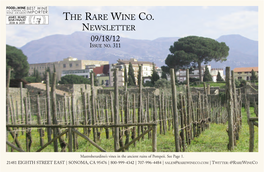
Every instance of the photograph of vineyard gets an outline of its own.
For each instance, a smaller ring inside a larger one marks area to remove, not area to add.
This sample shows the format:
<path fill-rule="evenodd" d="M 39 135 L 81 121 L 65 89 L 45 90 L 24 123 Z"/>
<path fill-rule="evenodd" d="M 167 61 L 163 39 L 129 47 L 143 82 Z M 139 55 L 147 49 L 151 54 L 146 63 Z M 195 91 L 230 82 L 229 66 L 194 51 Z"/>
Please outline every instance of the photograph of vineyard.
<path fill-rule="evenodd" d="M 174 69 L 170 69 L 170 84 L 160 88 L 142 87 L 142 76 L 138 75 L 138 86 L 128 87 L 126 82 L 124 87 L 117 86 L 117 69 L 114 69 L 114 87 L 100 89 L 94 86 L 94 73 L 90 75 L 92 85 L 84 84 L 71 85 L 72 93 L 57 89 L 56 73 L 46 73 L 46 88 L 36 94 L 32 92 L 26 92 L 22 82 L 16 93 L 18 98 L 12 97 L 9 89 L 10 69 L 7 74 L 6 101 L 6 135 L 6 152 L 13 152 L 176 152 L 258 152 L 258 93 L 252 93 L 251 89 L 257 91 L 250 82 L 242 87 L 236 88 L 233 72 L 232 73 L 229 66 L 225 70 L 226 76 L 225 81 L 219 83 L 207 82 L 199 83 L 194 85 L 189 83 L 189 69 L 186 70 L 186 84 L 179 84 L 175 82 Z M 214 94 L 217 86 L 220 94 Z M 139 75 L 143 68 L 139 65 Z"/>

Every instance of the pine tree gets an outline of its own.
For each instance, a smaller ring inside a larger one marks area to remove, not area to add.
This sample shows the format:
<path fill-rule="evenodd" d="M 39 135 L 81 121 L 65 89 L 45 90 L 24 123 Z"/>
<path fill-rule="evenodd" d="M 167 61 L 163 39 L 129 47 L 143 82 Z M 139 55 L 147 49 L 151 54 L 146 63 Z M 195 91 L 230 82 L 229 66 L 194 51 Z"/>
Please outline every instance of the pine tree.
<path fill-rule="evenodd" d="M 36 82 L 40 82 L 41 81 L 41 77 L 37 69 L 35 72 Z"/>
<path fill-rule="evenodd" d="M 28 76 L 29 68 L 29 64 L 27 60 L 27 56 L 25 56 L 21 50 L 17 48 L 12 46 L 6 45 L 6 77 L 8 73 L 8 69 L 12 68 L 10 78 L 13 79 L 21 79 Z"/>
<path fill-rule="evenodd" d="M 62 79 L 58 82 L 61 84 L 91 84 L 90 79 L 85 78 L 81 76 L 70 74 L 72 75 L 66 75 L 60 78 Z"/>
<path fill-rule="evenodd" d="M 127 74 L 127 70 L 125 64 L 124 66 L 124 78 L 125 86 L 126 86 L 128 81 Z"/>
<path fill-rule="evenodd" d="M 135 85 L 135 81 L 134 70 L 130 61 L 129 65 L 128 76 L 128 86 L 134 86 Z"/>
<path fill-rule="evenodd" d="M 162 76 L 161 77 L 162 79 L 166 79 L 167 81 L 167 76 L 165 72 L 162 72 Z"/>
<path fill-rule="evenodd" d="M 140 84 L 140 77 L 142 80 L 141 84 L 142 83 L 143 85 L 143 79 L 141 75 L 142 75 L 142 69 L 143 71 L 142 66 L 143 65 L 140 66 L 139 64 L 138 67 L 139 69 L 137 78 L 138 84 L 139 86 Z M 140 69 L 141 67 L 141 71 L 140 73 Z"/>
<path fill-rule="evenodd" d="M 202 70 L 201 64 L 203 63 L 207 63 L 213 60 L 217 62 L 218 61 L 226 61 L 229 54 L 229 47 L 223 42 L 219 42 L 213 39 L 204 37 L 194 36 L 189 36 L 182 38 L 178 39 L 178 41 L 174 42 L 172 46 L 169 47 L 170 53 L 167 57 L 165 61 L 166 66 L 167 65 L 171 68 L 178 69 L 186 67 L 190 67 L 191 64 L 197 64 L 199 71 L 199 78 L 201 82 L 202 80 L 202 74 L 201 70 Z"/>
<path fill-rule="evenodd" d="M 154 86 L 154 83 L 158 80 L 159 80 L 160 77 L 159 76 L 155 68 L 155 66 L 153 63 L 153 67 L 151 79 L 151 82 Z"/>
<path fill-rule="evenodd" d="M 217 76 L 217 82 L 221 82 L 224 81 L 220 74 L 219 70 Z"/>
<path fill-rule="evenodd" d="M 205 71 L 203 81 L 212 81 L 212 77 L 206 64 Z"/>
<path fill-rule="evenodd" d="M 34 68 L 34 71 L 32 76 L 35 77 L 35 81 L 33 82 L 40 82 L 41 81 L 41 77 L 37 69 Z"/>
<path fill-rule="evenodd" d="M 41 82 L 42 79 L 38 71 L 37 69 L 36 71 L 35 67 L 33 73 L 31 76 L 24 77 L 25 80 L 30 83 L 37 83 Z"/>

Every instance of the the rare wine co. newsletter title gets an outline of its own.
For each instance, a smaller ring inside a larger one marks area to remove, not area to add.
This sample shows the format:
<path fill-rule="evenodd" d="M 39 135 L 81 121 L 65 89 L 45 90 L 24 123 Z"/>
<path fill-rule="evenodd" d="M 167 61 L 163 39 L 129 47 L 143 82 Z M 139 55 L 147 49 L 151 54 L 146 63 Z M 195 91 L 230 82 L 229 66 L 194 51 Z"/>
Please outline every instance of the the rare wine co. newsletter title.
<path fill-rule="evenodd" d="M 63 12 L 63 14 L 65 18 L 65 20 L 74 20 L 99 21 L 104 21 L 111 20 L 115 21 L 122 20 L 132 21 L 136 20 L 147 21 L 154 20 L 153 16 L 150 14 L 145 13 L 147 12 L 141 12 L 138 14 L 128 14 L 120 12 L 110 12 L 110 14 L 94 14 L 90 12 L 85 12 L 85 14 L 84 15 L 80 14 L 73 14 L 70 12 Z M 136 26 L 134 25 L 122 25 L 118 24 L 114 25 L 93 25 L 89 23 L 82 23 L 82 31 L 136 31 Z"/>

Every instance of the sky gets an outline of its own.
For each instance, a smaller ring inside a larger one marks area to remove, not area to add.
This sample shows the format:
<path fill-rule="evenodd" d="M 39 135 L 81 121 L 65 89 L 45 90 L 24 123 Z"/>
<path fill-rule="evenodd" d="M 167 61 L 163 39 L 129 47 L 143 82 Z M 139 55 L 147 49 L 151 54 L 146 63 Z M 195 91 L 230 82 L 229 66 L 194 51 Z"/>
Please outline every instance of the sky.
<path fill-rule="evenodd" d="M 249 39 L 258 41 L 258 19 L 259 11 L 258 6 L 81 6 L 49 6 L 49 25 L 6 25 L 6 43 L 19 48 L 31 41 L 55 34 L 64 34 L 68 35 L 77 31 L 84 32 L 91 32 L 89 31 L 82 31 L 83 28 L 82 23 L 88 23 L 91 25 L 115 25 L 119 24 L 126 25 L 135 25 L 136 31 L 113 31 L 112 32 L 100 31 L 94 32 L 109 35 L 119 35 L 123 37 L 137 39 L 153 40 L 162 37 L 183 37 L 191 35 L 201 36 L 216 39 L 223 35 L 235 34 L 239 34 Z M 119 21 L 111 19 L 111 12 L 121 12 L 125 14 L 135 14 L 135 20 L 125 20 Z M 89 12 L 92 14 L 108 14 L 108 20 L 85 20 L 85 12 Z M 82 20 L 65 20 L 66 16 L 62 12 L 69 12 L 72 14 L 82 14 Z M 143 12 L 151 15 L 153 20 L 139 20 L 139 14 Z"/>

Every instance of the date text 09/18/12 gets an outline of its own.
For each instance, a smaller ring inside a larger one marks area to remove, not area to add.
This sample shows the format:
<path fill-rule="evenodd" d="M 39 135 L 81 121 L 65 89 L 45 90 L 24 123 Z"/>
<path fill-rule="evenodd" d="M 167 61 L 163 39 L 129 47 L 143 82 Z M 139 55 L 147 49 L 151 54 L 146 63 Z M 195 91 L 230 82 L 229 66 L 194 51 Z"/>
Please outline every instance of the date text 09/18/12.
<path fill-rule="evenodd" d="M 110 41 L 115 42 L 120 42 L 120 36 L 118 35 L 92 35 L 91 38 L 91 42 L 112 42 Z"/>

